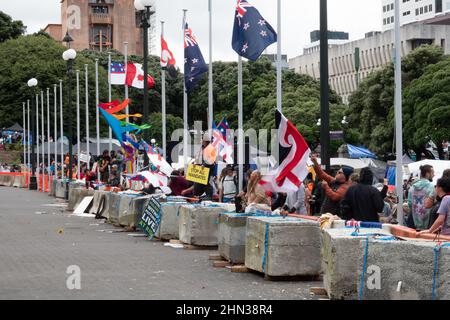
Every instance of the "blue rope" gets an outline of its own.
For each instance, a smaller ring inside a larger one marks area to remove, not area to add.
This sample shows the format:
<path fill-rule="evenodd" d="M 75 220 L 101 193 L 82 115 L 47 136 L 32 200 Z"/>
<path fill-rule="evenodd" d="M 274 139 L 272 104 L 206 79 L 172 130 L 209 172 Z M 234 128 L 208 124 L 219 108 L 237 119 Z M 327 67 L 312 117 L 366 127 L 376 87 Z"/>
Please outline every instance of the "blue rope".
<path fill-rule="evenodd" d="M 363 264 L 362 274 L 360 284 L 359 300 L 362 301 L 363 299 L 363 292 L 364 288 L 365 276 L 367 265 L 367 260 L 369 245 L 369 237 L 366 237 L 366 243 L 364 255 Z"/>
<path fill-rule="evenodd" d="M 434 259 L 434 269 L 433 276 L 432 295 L 432 300 L 436 300 L 436 290 L 438 279 L 438 264 L 440 252 L 442 247 L 450 247 L 450 243 L 446 243 L 442 245 L 438 245 L 434 247 L 434 254 L 435 252 Z"/>
<path fill-rule="evenodd" d="M 266 273 L 267 267 L 267 260 L 268 250 L 269 232 L 269 225 L 270 224 L 266 223 L 265 235 L 264 250 L 264 254 L 262 264 L 262 268 L 264 272 L 265 273 Z"/>

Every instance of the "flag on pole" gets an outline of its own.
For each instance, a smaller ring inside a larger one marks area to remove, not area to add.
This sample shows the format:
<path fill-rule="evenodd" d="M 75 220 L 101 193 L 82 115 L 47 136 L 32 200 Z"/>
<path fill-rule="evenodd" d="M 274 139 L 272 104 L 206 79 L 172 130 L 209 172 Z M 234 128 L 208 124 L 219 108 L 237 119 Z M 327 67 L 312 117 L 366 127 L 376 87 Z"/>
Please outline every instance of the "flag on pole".
<path fill-rule="evenodd" d="M 175 66 L 176 62 L 176 61 L 172 52 L 169 50 L 168 45 L 163 36 L 161 36 L 161 56 L 160 60 L 161 66 L 162 68 L 166 68 L 169 66 Z"/>
<path fill-rule="evenodd" d="M 185 25 L 185 64 L 184 68 L 185 74 L 185 81 L 186 91 L 191 92 L 197 84 L 201 77 L 204 73 L 208 72 L 208 67 L 206 64 L 197 41 L 193 34 L 192 29 L 189 28 L 187 22 Z"/>
<path fill-rule="evenodd" d="M 225 137 L 219 128 L 213 122 L 212 129 L 212 145 L 217 148 L 219 152 L 218 153 L 227 164 L 233 164 L 234 162 L 232 155 L 233 151 L 233 143 L 229 140 L 226 139 L 226 131 L 225 133 Z"/>
<path fill-rule="evenodd" d="M 258 10 L 245 0 L 238 0 L 235 15 L 232 43 L 232 47 L 237 54 L 252 61 L 256 61 L 267 47 L 276 42 L 277 42 L 277 35 L 275 31 L 271 26 L 261 15 Z"/>
<path fill-rule="evenodd" d="M 279 167 L 266 175 L 263 176 L 260 183 L 265 190 L 273 192 L 296 192 L 305 178 L 309 174 L 307 163 L 311 152 L 306 142 L 295 126 L 278 110 L 276 112 L 276 123 L 278 131 L 279 147 L 280 158 L 279 161 Z"/>
<path fill-rule="evenodd" d="M 110 68 L 110 83 L 113 85 L 125 85 L 126 75 L 126 73 L 125 68 L 123 63 L 120 63 L 112 62 Z"/>
<path fill-rule="evenodd" d="M 127 67 L 126 80 L 126 84 L 127 86 L 131 86 L 139 89 L 143 89 L 144 87 L 144 72 L 141 64 L 128 62 Z M 148 86 L 149 88 L 153 88 L 155 84 L 154 80 L 149 74 L 148 77 Z"/>

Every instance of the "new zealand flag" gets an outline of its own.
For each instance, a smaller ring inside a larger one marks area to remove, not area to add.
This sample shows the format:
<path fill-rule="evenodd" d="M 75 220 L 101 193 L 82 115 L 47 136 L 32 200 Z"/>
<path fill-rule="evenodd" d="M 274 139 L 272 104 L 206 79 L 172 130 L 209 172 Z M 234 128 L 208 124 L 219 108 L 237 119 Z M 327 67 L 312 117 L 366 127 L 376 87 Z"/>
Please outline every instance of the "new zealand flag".
<path fill-rule="evenodd" d="M 267 21 L 262 17 L 258 10 L 245 0 L 238 0 L 236 9 L 234 26 L 232 44 L 233 49 L 237 52 L 237 54 L 252 61 L 256 61 L 266 48 L 277 41 L 277 34 Z"/>
<path fill-rule="evenodd" d="M 187 22 L 185 25 L 185 55 L 184 68 L 186 91 L 191 92 L 197 84 L 200 79 L 202 75 L 208 71 L 208 67 L 206 64 L 196 39 L 193 34 L 192 29 L 189 28 Z"/>

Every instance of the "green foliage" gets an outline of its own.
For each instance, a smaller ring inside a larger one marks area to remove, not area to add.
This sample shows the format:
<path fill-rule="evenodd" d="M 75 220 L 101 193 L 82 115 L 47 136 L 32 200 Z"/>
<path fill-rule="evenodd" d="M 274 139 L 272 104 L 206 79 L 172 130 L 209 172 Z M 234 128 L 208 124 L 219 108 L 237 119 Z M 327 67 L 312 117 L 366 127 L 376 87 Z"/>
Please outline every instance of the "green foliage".
<path fill-rule="evenodd" d="M 156 139 L 161 146 L 162 142 L 162 113 L 153 113 L 149 115 L 149 124 L 151 125 L 150 132 L 150 137 Z M 171 133 L 177 129 L 183 129 L 183 119 L 179 117 L 170 114 L 166 114 L 166 131 L 167 135 L 166 138 L 168 142 L 171 137 Z"/>
<path fill-rule="evenodd" d="M 380 70 L 374 72 L 361 82 L 359 89 L 349 98 L 349 107 L 346 113 L 349 122 L 348 141 L 356 144 L 360 144 L 364 145 L 377 154 L 382 155 L 393 151 L 394 131 L 394 96 L 395 92 L 394 83 L 394 64 L 390 63 Z M 402 59 L 402 79 L 404 96 L 403 100 L 408 101 L 410 93 L 409 86 L 426 72 L 428 66 L 435 64 L 444 59 L 442 48 L 431 46 L 421 46 Z M 410 107 L 404 106 L 403 114 L 405 148 L 415 149 L 419 144 L 422 148 L 425 144 L 425 137 L 421 134 L 421 139 L 417 140 L 420 131 L 407 129 L 411 121 L 418 121 L 413 117 L 415 106 Z M 421 126 L 425 121 L 420 121 L 417 125 Z"/>
<path fill-rule="evenodd" d="M 80 70 L 80 105 L 81 112 L 80 117 L 84 119 L 85 102 L 84 65 L 87 64 L 89 69 L 89 89 L 91 137 L 95 131 L 95 86 L 95 66 L 93 61 L 81 55 L 77 56 L 73 68 L 74 72 L 72 82 L 72 109 L 69 109 L 67 87 L 66 62 L 61 58 L 65 48 L 57 42 L 47 37 L 30 35 L 20 37 L 14 40 L 10 40 L 0 44 L 0 117 L 2 126 L 9 126 L 16 122 L 22 123 L 22 102 L 30 100 L 33 105 L 35 101 L 32 91 L 26 84 L 29 79 L 35 77 L 38 81 L 38 86 L 35 92 L 40 94 L 41 89 L 44 93 L 44 104 L 46 108 L 46 88 L 50 88 L 50 116 L 53 120 L 53 84 L 59 84 L 59 79 L 63 80 L 63 97 L 64 131 L 66 135 L 69 127 L 76 128 L 76 83 L 75 78 L 76 70 Z M 99 69 L 99 85 L 100 99 L 106 101 L 108 96 L 107 85 L 107 72 L 103 69 Z M 106 123 L 102 122 L 102 132 L 107 132 Z M 84 121 L 81 121 L 81 130 L 85 133 Z M 58 90 L 58 102 L 59 100 L 59 88 Z"/>
<path fill-rule="evenodd" d="M 16 20 L 13 21 L 11 17 L 5 13 L 1 11 L 0 12 L 0 43 L 10 39 L 14 39 L 25 33 L 26 29 L 26 28 L 23 24 L 23 22 L 19 20 L 15 21 Z"/>
<path fill-rule="evenodd" d="M 412 149 L 416 151 L 422 151 L 426 143 L 431 140 L 438 146 L 450 138 L 450 56 L 436 64 L 429 66 L 421 77 L 413 81 L 407 89 L 405 93 L 404 113 L 405 119 L 405 144 Z M 439 150 L 441 154 L 443 150 Z"/>

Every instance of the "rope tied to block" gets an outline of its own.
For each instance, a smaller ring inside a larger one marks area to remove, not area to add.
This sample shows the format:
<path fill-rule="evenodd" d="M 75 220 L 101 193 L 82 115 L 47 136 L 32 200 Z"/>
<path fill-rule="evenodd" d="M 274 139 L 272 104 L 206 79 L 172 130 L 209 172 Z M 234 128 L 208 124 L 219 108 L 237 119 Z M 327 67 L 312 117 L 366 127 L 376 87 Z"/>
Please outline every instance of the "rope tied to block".
<path fill-rule="evenodd" d="M 438 275 L 439 267 L 439 258 L 441 250 L 444 247 L 450 247 L 450 243 L 444 243 L 446 244 L 439 243 L 433 248 L 434 252 L 434 268 L 433 275 L 432 294 L 432 300 L 436 300 L 436 290 L 438 279 L 439 273 Z"/>
<path fill-rule="evenodd" d="M 365 237 L 366 243 L 365 241 L 365 246 L 363 260 L 362 276 L 361 276 L 359 292 L 359 300 L 362 301 L 363 299 L 365 283 L 365 278 L 367 267 L 367 263 L 369 248 L 369 242 L 370 238 L 374 238 L 377 240 L 385 241 L 389 241 L 396 240 L 396 237 L 392 236 L 388 236 L 383 234 L 376 233 L 364 234 L 359 234 L 358 232 L 354 232 L 350 235 L 356 237 Z"/>
<path fill-rule="evenodd" d="M 262 264 L 262 268 L 265 274 L 267 271 L 267 261 L 268 251 L 269 233 L 269 225 L 270 224 L 266 223 L 265 232 L 265 233 L 264 252 Z"/>

